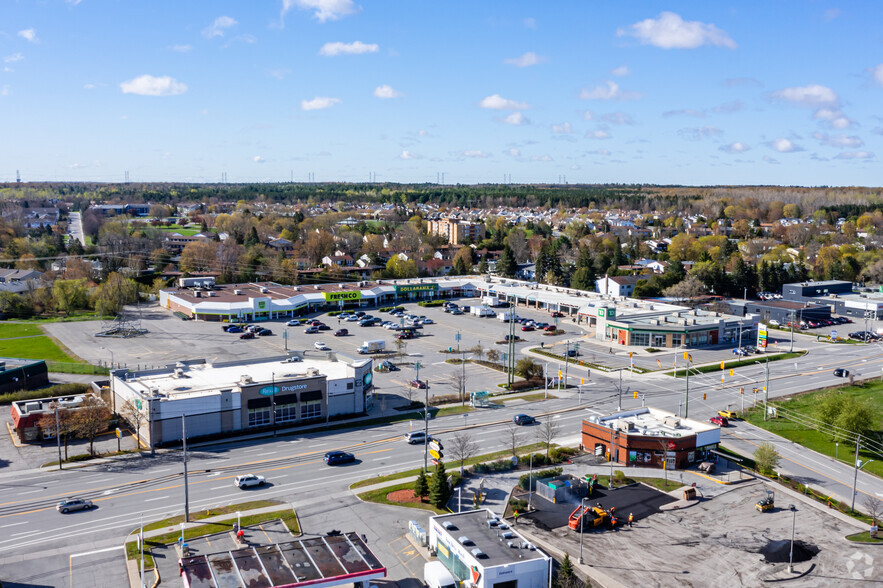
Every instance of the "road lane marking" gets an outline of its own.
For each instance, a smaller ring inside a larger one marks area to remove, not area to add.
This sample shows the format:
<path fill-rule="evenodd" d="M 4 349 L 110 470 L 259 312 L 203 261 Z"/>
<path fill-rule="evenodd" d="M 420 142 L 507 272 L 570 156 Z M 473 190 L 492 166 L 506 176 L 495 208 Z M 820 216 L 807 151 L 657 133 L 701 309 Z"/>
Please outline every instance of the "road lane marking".
<path fill-rule="evenodd" d="M 4 528 L 28 524 L 28 521 L 24 521 L 24 522 L 13 523 L 11 524 L 0 526 L 0 528 Z"/>
<path fill-rule="evenodd" d="M 211 491 L 223 489 L 227 489 L 230 487 L 227 485 L 223 485 L 225 486 L 220 486 L 208 489 L 211 490 Z"/>
<path fill-rule="evenodd" d="M 145 499 L 144 502 L 148 502 L 162 500 L 167 499 L 170 497 L 168 496 L 162 496 L 160 497 L 148 499 Z"/>
<path fill-rule="evenodd" d="M 46 490 L 44 489 L 37 489 L 35 490 L 34 490 L 26 492 L 19 492 L 16 494 L 21 495 L 31 494 L 33 493 L 42 492 Z"/>

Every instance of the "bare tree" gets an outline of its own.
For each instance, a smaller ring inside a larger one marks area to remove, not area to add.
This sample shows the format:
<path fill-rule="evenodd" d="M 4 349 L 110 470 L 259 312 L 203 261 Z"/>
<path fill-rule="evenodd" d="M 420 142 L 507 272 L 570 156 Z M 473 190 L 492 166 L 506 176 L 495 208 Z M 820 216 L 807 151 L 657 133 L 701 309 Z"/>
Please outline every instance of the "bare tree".
<path fill-rule="evenodd" d="M 509 422 L 505 434 L 505 441 L 513 456 L 517 456 L 517 450 L 524 441 L 524 437 L 520 429 L 520 427 L 513 422 Z"/>
<path fill-rule="evenodd" d="M 121 408 L 120 414 L 131 424 L 135 431 L 136 435 L 136 450 L 140 452 L 140 430 L 142 425 L 146 420 L 146 416 L 133 400 L 130 399 L 125 402 Z"/>
<path fill-rule="evenodd" d="M 882 516 L 883 518 L 883 501 L 873 496 L 867 495 L 864 500 L 863 503 L 867 513 L 871 518 L 875 525 Z"/>
<path fill-rule="evenodd" d="M 458 365 L 454 371 L 449 375 L 448 383 L 460 397 L 461 403 L 465 403 L 467 381 L 468 377 L 462 365 Z"/>
<path fill-rule="evenodd" d="M 404 385 L 403 388 L 404 392 L 404 396 L 408 401 L 409 406 L 413 403 L 414 399 L 415 389 L 408 385 Z"/>
<path fill-rule="evenodd" d="M 96 436 L 107 430 L 111 416 L 111 412 L 107 405 L 99 399 L 92 396 L 87 396 L 83 404 L 74 411 L 72 418 L 72 427 L 76 434 L 89 440 L 89 449 L 90 455 L 94 457 L 94 440 Z"/>
<path fill-rule="evenodd" d="M 477 344 L 468 350 L 468 351 L 476 356 L 477 360 L 481 360 L 485 354 L 485 350 L 483 346 L 479 344 Z"/>
<path fill-rule="evenodd" d="M 52 436 L 61 435 L 63 440 L 65 454 L 63 459 L 68 460 L 68 443 L 70 435 L 73 431 L 72 412 L 67 409 L 58 409 L 58 426 L 56 429 L 56 417 L 55 410 L 58 405 L 56 401 L 48 405 L 52 412 L 42 415 L 38 422 L 38 426 L 43 432 Z"/>
<path fill-rule="evenodd" d="M 549 457 L 551 446 L 554 440 L 560 434 L 560 426 L 549 417 L 546 421 L 541 424 L 536 430 L 536 437 L 538 442 L 544 444 L 546 447 L 546 457 Z"/>
<path fill-rule="evenodd" d="M 464 432 L 454 436 L 447 442 L 446 446 L 452 460 L 460 463 L 460 474 L 463 475 L 463 468 L 465 462 L 476 455 L 478 450 L 478 445 L 472 441 L 470 435 Z"/>
<path fill-rule="evenodd" d="M 499 362 L 501 355 L 500 351 L 496 349 L 490 349 L 486 352 L 487 360 L 493 363 Z"/>
<path fill-rule="evenodd" d="M 393 343 L 396 348 L 397 353 L 399 357 L 400 364 L 403 360 L 403 357 L 406 351 L 407 347 L 407 341 L 403 339 L 398 339 L 398 338 L 393 341 Z"/>

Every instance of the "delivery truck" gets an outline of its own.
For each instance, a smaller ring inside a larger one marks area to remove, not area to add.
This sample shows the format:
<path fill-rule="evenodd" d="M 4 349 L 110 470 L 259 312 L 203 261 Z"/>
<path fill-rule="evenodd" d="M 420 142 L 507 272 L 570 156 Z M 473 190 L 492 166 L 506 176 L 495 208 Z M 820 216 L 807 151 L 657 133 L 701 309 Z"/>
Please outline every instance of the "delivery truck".
<path fill-rule="evenodd" d="M 385 340 L 367 340 L 356 350 L 360 354 L 365 354 L 376 353 L 381 352 L 385 350 Z"/>
<path fill-rule="evenodd" d="M 496 296 L 483 296 L 481 300 L 482 304 L 487 306 L 492 307 L 500 306 L 500 299 Z"/>

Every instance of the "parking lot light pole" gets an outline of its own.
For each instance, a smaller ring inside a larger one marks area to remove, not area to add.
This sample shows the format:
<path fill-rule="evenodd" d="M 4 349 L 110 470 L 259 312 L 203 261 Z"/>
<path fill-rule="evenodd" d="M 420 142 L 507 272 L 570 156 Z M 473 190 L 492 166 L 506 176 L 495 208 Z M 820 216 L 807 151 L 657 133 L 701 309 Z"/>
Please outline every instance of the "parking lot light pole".
<path fill-rule="evenodd" d="M 188 477 L 187 459 L 186 438 L 186 414 L 182 414 L 182 436 L 183 458 L 184 487 L 185 505 L 185 517 L 184 522 L 189 522 L 189 500 Z M 182 544 L 183 542 L 183 524 L 182 522 Z"/>
<path fill-rule="evenodd" d="M 109 352 L 111 357 L 111 362 L 110 369 L 113 369 L 114 361 L 114 355 L 113 350 L 102 346 L 100 349 L 105 350 Z"/>
<path fill-rule="evenodd" d="M 860 442 L 861 438 L 859 435 L 856 440 L 856 446 L 854 470 L 854 477 L 851 506 L 851 510 L 855 511 L 855 500 L 857 492 L 857 472 L 875 460 L 868 460 L 862 463 L 859 457 Z"/>
<path fill-rule="evenodd" d="M 795 530 L 796 516 L 797 508 L 792 504 L 788 506 L 792 513 L 792 533 L 790 551 L 789 555 L 789 559 L 788 572 L 793 574 L 793 553 Z"/>
<path fill-rule="evenodd" d="M 582 497 L 580 504 L 580 536 L 579 557 L 578 564 L 584 564 L 583 555 L 583 524 L 585 516 L 584 510 L 586 497 Z"/>

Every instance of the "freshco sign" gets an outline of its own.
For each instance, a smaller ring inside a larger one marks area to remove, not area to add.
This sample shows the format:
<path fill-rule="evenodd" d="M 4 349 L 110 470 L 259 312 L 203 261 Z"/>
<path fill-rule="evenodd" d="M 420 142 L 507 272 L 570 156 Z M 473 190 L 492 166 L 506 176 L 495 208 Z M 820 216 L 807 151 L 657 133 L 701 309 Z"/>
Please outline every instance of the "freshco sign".
<path fill-rule="evenodd" d="M 361 300 L 361 291 L 348 291 L 344 292 L 324 292 L 324 299 L 326 302 L 337 301 L 344 301 Z"/>

